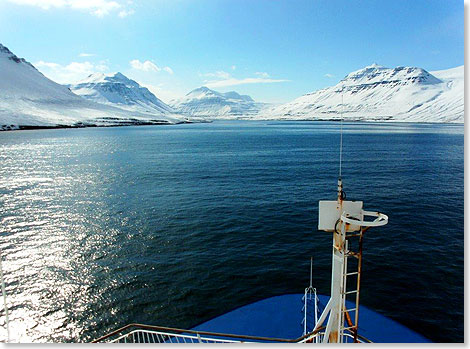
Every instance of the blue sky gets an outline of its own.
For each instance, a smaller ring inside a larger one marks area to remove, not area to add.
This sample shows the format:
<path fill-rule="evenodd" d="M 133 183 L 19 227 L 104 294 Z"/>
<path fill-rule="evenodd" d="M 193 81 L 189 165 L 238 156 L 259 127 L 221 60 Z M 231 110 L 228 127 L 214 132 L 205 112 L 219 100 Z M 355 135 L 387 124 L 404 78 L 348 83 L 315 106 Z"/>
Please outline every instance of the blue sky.
<path fill-rule="evenodd" d="M 119 71 L 148 87 L 164 101 L 180 96 L 202 85 L 224 92 L 231 90 L 250 95 L 256 100 L 270 102 L 287 102 L 303 94 L 335 84 L 348 73 L 375 62 L 388 67 L 405 66 L 418 66 L 430 71 L 451 68 L 464 64 L 464 2 L 451 0 L 345 0 L 341 1 L 329 0 L 156 0 L 152 1 L 104 0 L 0 0 L 0 42 L 18 55 L 30 61 L 47 76 L 61 83 L 74 82 L 94 72 L 110 72 Z"/>

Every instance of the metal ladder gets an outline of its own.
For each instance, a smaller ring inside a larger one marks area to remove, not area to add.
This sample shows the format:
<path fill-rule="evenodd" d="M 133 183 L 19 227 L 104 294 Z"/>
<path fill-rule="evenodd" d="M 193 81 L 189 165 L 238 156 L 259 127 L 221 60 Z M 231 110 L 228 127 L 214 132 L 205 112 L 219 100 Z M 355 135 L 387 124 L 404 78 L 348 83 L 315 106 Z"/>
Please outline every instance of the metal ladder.
<path fill-rule="evenodd" d="M 344 288 L 341 292 L 341 302 L 342 308 L 340 326 L 340 342 L 345 338 L 344 334 L 345 330 L 351 332 L 355 343 L 358 343 L 358 322 L 359 308 L 360 286 L 361 277 L 362 255 L 363 232 L 367 230 L 362 227 L 358 232 L 345 235 L 345 245 L 343 276 L 343 282 Z M 349 276 L 356 277 L 355 289 L 351 290 L 347 290 L 347 281 Z M 355 258 L 357 261 L 356 268 L 350 272 L 348 269 L 348 258 Z M 356 307 L 347 309 L 346 304 L 347 297 L 355 295 L 354 303 Z M 349 249 L 351 239 L 357 239 L 357 251 L 353 251 Z M 350 313 L 354 312 L 354 318 L 351 318 Z M 347 322 L 347 326 L 345 326 L 345 322 Z"/>

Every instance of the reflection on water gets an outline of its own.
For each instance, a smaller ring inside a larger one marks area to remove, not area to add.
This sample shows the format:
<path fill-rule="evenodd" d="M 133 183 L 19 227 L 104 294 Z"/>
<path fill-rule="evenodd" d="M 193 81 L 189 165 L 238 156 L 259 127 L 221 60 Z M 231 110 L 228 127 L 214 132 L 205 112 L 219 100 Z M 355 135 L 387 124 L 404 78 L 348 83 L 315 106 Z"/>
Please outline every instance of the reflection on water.
<path fill-rule="evenodd" d="M 126 323 L 139 322 L 169 326 L 188 327 L 233 308 L 257 299 L 286 292 L 301 292 L 308 281 L 308 259 L 313 254 L 316 262 L 315 279 L 317 288 L 324 294 L 329 293 L 330 237 L 316 232 L 317 200 L 334 198 L 337 169 L 338 123 L 246 122 L 221 122 L 214 124 L 96 129 L 22 131 L 0 134 L 0 192 L 1 250 L 10 311 L 10 326 L 13 342 L 87 341 Z M 364 291 L 362 298 L 365 304 L 419 331 L 434 340 L 463 341 L 463 127 L 402 124 L 345 124 L 345 187 L 350 198 L 364 199 L 367 208 L 378 208 L 389 214 L 391 224 L 366 239 Z M 444 232 L 434 226 L 429 217 L 443 219 Z M 4 313 L 1 309 L 0 336 L 6 338 Z"/>
<path fill-rule="evenodd" d="M 106 246 L 114 242 L 115 229 L 106 229 L 101 216 L 107 214 L 105 186 L 102 186 L 105 163 L 87 161 L 91 154 L 112 152 L 112 144 L 107 144 L 107 148 L 100 142 L 94 145 L 92 137 L 84 143 L 59 131 L 60 137 L 54 137 L 54 132 L 44 136 L 39 132 L 31 132 L 31 137 L 26 133 L 11 134 L 11 143 L 2 142 L 2 180 L 0 188 L 2 195 L 2 224 L 7 238 L 1 240 L 8 293 L 12 339 L 15 342 L 43 341 L 51 338 L 61 341 L 80 338 L 81 326 L 77 326 L 77 320 L 93 313 L 94 304 L 101 301 L 99 293 L 92 291 L 106 280 L 98 280 L 94 264 L 106 252 Z M 112 170 L 106 175 L 113 176 Z M 111 220 L 107 216 L 104 221 Z"/>

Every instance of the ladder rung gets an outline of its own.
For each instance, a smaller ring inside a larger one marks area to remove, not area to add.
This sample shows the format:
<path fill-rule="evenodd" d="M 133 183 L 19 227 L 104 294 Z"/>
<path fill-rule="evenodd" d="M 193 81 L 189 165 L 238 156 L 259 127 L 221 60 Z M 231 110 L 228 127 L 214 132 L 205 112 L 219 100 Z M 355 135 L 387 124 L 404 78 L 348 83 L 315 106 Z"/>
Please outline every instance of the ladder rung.
<path fill-rule="evenodd" d="M 360 273 L 358 272 L 353 272 L 349 273 L 344 274 L 347 276 L 353 275 L 357 275 Z"/>
<path fill-rule="evenodd" d="M 344 330 L 348 330 L 357 329 L 357 326 L 349 326 L 351 327 L 346 327 L 342 329 Z"/>
<path fill-rule="evenodd" d="M 357 290 L 351 290 L 353 291 L 348 291 L 344 293 L 345 295 L 349 294 L 356 293 L 359 291 Z"/>
<path fill-rule="evenodd" d="M 358 309 L 356 308 L 352 308 L 350 309 L 346 309 L 342 311 L 344 312 L 350 312 L 355 311 Z"/>

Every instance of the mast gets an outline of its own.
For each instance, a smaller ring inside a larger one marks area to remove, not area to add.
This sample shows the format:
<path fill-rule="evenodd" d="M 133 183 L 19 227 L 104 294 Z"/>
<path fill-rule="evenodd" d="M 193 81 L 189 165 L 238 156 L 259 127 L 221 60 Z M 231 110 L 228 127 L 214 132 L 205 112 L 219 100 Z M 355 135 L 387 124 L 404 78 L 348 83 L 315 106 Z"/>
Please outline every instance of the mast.
<path fill-rule="evenodd" d="M 333 234 L 332 250 L 331 296 L 314 329 L 314 332 L 320 328 L 328 317 L 326 328 L 320 342 L 340 343 L 347 342 L 350 337 L 356 342 L 358 337 L 359 303 L 362 262 L 362 245 L 364 232 L 370 228 L 386 225 L 388 221 L 388 217 L 382 213 L 363 210 L 363 201 L 346 201 L 341 177 L 343 132 L 342 122 L 343 118 L 341 113 L 341 127 L 339 173 L 336 201 L 319 201 L 319 216 L 318 229 Z"/>

